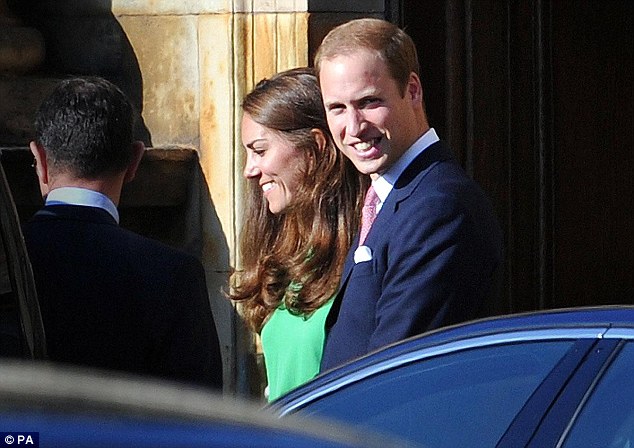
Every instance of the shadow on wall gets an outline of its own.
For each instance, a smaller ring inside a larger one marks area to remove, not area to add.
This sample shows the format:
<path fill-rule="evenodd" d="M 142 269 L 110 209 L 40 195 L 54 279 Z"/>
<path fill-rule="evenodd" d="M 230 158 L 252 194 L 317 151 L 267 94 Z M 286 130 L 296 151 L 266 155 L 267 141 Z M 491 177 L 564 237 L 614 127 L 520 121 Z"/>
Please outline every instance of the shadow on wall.
<path fill-rule="evenodd" d="M 141 117 L 143 105 L 143 82 L 138 62 L 128 38 L 111 11 L 112 2 L 108 0 L 6 0 L 10 11 L 22 21 L 24 25 L 35 28 L 43 34 L 45 45 L 45 60 L 38 73 L 32 74 L 41 77 L 63 78 L 74 75 L 89 76 L 100 76 L 109 80 L 121 88 L 129 97 L 139 113 L 135 137 L 152 147 L 151 136 Z"/>
<path fill-rule="evenodd" d="M 184 250 L 201 259 L 205 268 L 208 289 L 223 353 L 225 390 L 248 395 L 249 377 L 245 363 L 249 363 L 247 336 L 237 314 L 224 294 L 228 289 L 231 270 L 229 248 L 195 150 L 190 148 L 152 148 L 151 135 L 142 119 L 143 103 L 143 80 L 138 61 L 131 44 L 113 12 L 111 0 L 5 0 L 12 13 L 25 25 L 38 30 L 43 36 L 46 48 L 44 62 L 37 72 L 15 76 L 17 82 L 25 85 L 24 95 L 12 95 L 14 107 L 21 106 L 27 126 L 11 141 L 0 141 L 0 146 L 20 147 L 7 152 L 3 159 L 9 179 L 21 220 L 27 220 L 42 203 L 27 146 L 33 137 L 32 120 L 37 106 L 58 80 L 70 76 L 101 76 L 118 85 L 128 96 L 139 112 L 135 138 L 144 142 L 149 149 L 144 156 L 135 180 L 124 187 L 120 206 L 121 226 Z M 34 85 L 45 86 L 37 90 L 30 87 Z M 24 107 L 26 95 L 29 107 Z"/>
<path fill-rule="evenodd" d="M 205 270 L 208 291 L 221 346 L 223 361 L 225 390 L 232 391 L 244 389 L 235 376 L 237 371 L 235 351 L 237 334 L 233 331 L 240 323 L 231 303 L 225 296 L 229 286 L 230 267 L 229 248 L 218 216 L 209 192 L 209 188 L 199 163 L 196 151 L 189 149 L 151 149 L 147 151 L 134 181 L 124 187 L 120 209 L 122 226 L 184 250 L 202 260 Z"/>
<path fill-rule="evenodd" d="M 207 272 L 210 296 L 219 298 L 218 307 L 231 304 L 224 297 L 224 292 L 228 290 L 228 279 L 230 272 L 229 248 L 204 175 L 198 161 L 198 153 L 192 149 L 184 148 L 154 149 L 147 150 L 134 180 L 124 186 L 120 203 L 121 225 L 136 232 L 181 249 L 202 260 Z"/>

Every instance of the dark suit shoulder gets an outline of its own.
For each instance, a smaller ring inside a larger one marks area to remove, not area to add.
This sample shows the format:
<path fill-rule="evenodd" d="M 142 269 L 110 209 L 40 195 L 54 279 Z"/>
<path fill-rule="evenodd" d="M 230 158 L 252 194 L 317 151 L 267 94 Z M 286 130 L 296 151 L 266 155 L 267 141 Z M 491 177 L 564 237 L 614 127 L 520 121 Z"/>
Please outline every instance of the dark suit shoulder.
<path fill-rule="evenodd" d="M 25 239 L 32 264 L 47 337 L 51 360 L 127 371 L 218 386 L 222 384 L 222 364 L 217 336 L 208 297 L 203 266 L 197 258 L 163 243 L 122 228 L 100 211 L 89 208 L 55 208 L 38 213 L 25 227 Z"/>
<path fill-rule="evenodd" d="M 74 205 L 48 205 L 37 211 L 28 223 L 28 225 L 42 222 L 61 221 L 78 221 L 117 225 L 115 219 L 104 209 L 97 207 Z"/>
<path fill-rule="evenodd" d="M 431 167 L 440 162 L 445 162 L 452 165 L 458 166 L 456 161 L 453 156 L 449 147 L 443 141 L 438 141 L 427 148 L 416 157 L 405 169 L 393 187 L 397 190 L 405 188 L 413 182 L 417 178 L 429 170 Z"/>
<path fill-rule="evenodd" d="M 53 210 L 54 215 L 38 213 L 24 228 L 25 241 L 33 265 L 39 270 L 57 268 L 65 265 L 78 276 L 82 273 L 86 275 L 116 276 L 110 282 L 113 288 L 122 281 L 119 276 L 124 272 L 126 281 L 136 289 L 153 283 L 167 287 L 177 289 L 183 279 L 201 278 L 203 270 L 201 262 L 194 256 L 156 240 L 138 234 L 116 225 L 109 215 L 101 210 L 79 210 L 81 217 L 77 218 L 77 209 L 64 215 L 58 210 Z M 105 218 L 101 212 L 109 216 Z"/>

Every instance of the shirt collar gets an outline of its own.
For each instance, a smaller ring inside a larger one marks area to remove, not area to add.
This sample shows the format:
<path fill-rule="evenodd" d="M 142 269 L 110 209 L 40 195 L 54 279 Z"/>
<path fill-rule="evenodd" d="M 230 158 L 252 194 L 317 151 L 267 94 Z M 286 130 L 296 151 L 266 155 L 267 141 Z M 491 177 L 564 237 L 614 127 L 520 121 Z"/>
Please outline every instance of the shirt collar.
<path fill-rule="evenodd" d="M 104 209 L 119 223 L 119 214 L 116 205 L 105 195 L 97 191 L 76 187 L 61 187 L 50 191 L 47 196 L 45 205 L 74 205 L 94 207 Z"/>
<path fill-rule="evenodd" d="M 386 172 L 379 176 L 376 180 L 371 182 L 379 198 L 381 206 L 385 202 L 394 185 L 400 176 L 415 158 L 427 148 L 440 140 L 435 131 L 434 128 L 430 128 L 427 132 L 422 135 Z"/>

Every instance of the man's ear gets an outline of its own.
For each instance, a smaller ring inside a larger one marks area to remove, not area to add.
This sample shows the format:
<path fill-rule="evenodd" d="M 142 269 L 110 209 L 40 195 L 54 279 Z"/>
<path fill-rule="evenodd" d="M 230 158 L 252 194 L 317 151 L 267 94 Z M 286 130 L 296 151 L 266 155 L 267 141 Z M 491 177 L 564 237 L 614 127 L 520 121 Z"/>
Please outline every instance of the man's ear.
<path fill-rule="evenodd" d="M 132 181 L 136 177 L 137 170 L 143 157 L 145 151 L 145 147 L 143 142 L 139 141 L 132 142 L 133 157 L 125 173 L 124 182 L 125 183 Z"/>
<path fill-rule="evenodd" d="M 421 103 L 423 98 L 423 93 L 422 84 L 418 76 L 413 71 L 410 75 L 406 89 L 406 94 L 409 95 L 412 101 Z"/>
<path fill-rule="evenodd" d="M 30 150 L 34 158 L 34 165 L 41 187 L 47 185 L 49 181 L 48 176 L 48 168 L 47 164 L 46 151 L 40 144 L 35 141 L 31 141 L 29 147 L 30 145 Z M 42 193 L 44 194 L 44 190 Z"/>

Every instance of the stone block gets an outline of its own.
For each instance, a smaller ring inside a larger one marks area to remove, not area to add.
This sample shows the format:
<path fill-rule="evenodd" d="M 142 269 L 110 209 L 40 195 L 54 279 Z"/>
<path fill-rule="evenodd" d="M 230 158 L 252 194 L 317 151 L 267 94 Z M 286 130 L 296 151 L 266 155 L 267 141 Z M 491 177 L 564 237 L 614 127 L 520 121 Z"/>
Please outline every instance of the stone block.
<path fill-rule="evenodd" d="M 195 15 L 221 13 L 231 13 L 235 0 L 112 0 L 112 12 L 117 15 L 143 15 L 147 16 L 158 15 Z"/>
<path fill-rule="evenodd" d="M 198 43 L 197 28 L 198 18 L 194 16 L 122 16 L 118 18 L 129 40 L 136 61 L 142 74 L 143 118 L 151 136 L 153 146 L 163 146 L 178 145 L 199 147 L 199 119 L 200 107 Z"/>
<path fill-rule="evenodd" d="M 307 12 L 309 0 L 236 0 L 234 3 L 234 12 L 239 13 L 273 13 L 296 12 Z"/>
<path fill-rule="evenodd" d="M 234 240 L 233 222 L 234 216 L 234 193 L 236 136 L 236 113 L 239 105 L 235 90 L 240 83 L 236 78 L 237 73 L 234 64 L 240 64 L 240 55 L 234 53 L 233 29 L 231 15 L 208 15 L 200 18 L 199 23 L 200 88 L 201 102 L 200 112 L 201 152 L 201 164 L 210 196 L 220 224 L 217 229 L 219 234 L 212 233 L 211 226 L 206 226 L 206 245 L 212 244 L 223 232 L 229 242 Z M 216 252 L 213 248 L 207 247 L 207 251 Z"/>
<path fill-rule="evenodd" d="M 308 38 L 308 15 L 305 13 L 295 13 L 293 14 L 278 14 L 276 27 L 277 31 L 276 47 L 277 71 L 279 71 L 294 67 L 308 65 L 307 36 Z"/>

